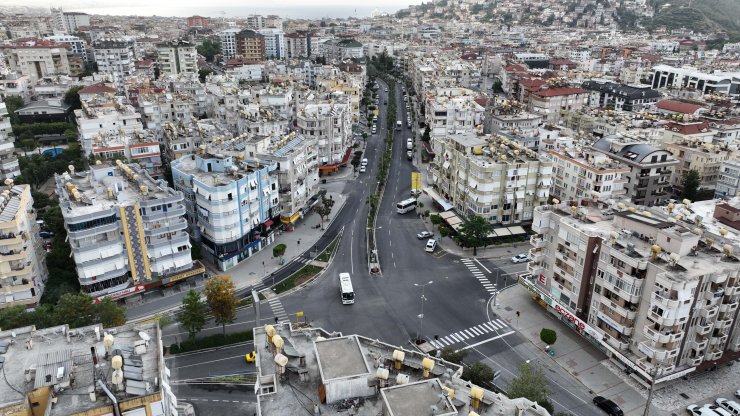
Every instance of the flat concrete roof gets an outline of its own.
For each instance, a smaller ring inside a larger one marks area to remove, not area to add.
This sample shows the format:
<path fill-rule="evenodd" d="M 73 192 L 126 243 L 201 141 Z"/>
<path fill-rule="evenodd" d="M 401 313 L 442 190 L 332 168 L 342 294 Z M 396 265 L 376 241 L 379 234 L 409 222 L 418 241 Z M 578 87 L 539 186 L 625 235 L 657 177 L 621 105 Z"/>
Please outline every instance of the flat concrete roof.
<path fill-rule="evenodd" d="M 389 415 L 394 416 L 443 415 L 457 415 L 458 411 L 444 394 L 438 379 L 434 379 L 421 381 L 414 383 L 391 387 L 381 390 L 381 395 Z M 432 406 L 436 406 L 437 412 L 432 412 Z"/>
<path fill-rule="evenodd" d="M 370 372 L 360 347 L 359 342 L 355 336 L 333 338 L 314 342 L 317 355 L 317 359 L 322 377 L 324 381 L 340 378 L 369 374 Z"/>

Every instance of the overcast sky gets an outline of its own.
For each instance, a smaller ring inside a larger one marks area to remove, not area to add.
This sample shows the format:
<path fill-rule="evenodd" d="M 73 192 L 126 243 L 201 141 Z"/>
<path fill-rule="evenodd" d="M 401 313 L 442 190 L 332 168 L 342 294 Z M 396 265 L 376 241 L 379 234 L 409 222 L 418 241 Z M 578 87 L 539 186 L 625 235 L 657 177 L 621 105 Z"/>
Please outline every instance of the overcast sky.
<path fill-rule="evenodd" d="M 159 0 L 155 2 L 157 8 L 170 7 L 237 7 L 246 8 L 253 6 L 262 8 L 267 7 L 281 8 L 294 7 L 371 7 L 375 6 L 380 8 L 387 7 L 402 8 L 409 4 L 420 4 L 423 0 L 375 0 L 371 2 L 356 0 L 272 0 L 267 2 L 251 0 L 216 0 L 205 2 L 201 0 Z M 21 5 L 44 8 L 61 6 L 65 9 L 113 7 L 133 7 L 151 5 L 152 0 L 58 0 L 54 1 L 44 0 L 10 0 L 5 4 Z"/>

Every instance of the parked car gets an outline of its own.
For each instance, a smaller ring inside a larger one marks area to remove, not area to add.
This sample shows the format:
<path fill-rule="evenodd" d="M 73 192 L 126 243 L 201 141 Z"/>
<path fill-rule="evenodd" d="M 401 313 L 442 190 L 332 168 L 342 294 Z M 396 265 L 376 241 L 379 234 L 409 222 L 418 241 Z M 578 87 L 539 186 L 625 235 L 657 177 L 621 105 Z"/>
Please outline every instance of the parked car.
<path fill-rule="evenodd" d="M 740 416 L 740 404 L 732 400 L 721 398 L 717 398 L 715 401 L 717 405 L 721 406 L 725 410 L 734 416 Z"/>
<path fill-rule="evenodd" d="M 425 249 L 426 253 L 427 252 L 433 253 L 435 251 L 437 244 L 436 240 L 434 239 L 429 239 L 426 244 Z"/>
<path fill-rule="evenodd" d="M 409 161 L 413 159 L 413 152 L 409 150 L 408 152 L 407 150 L 407 160 L 409 160 Z"/>
<path fill-rule="evenodd" d="M 427 231 L 423 231 L 419 233 L 418 232 L 417 237 L 420 240 L 432 237 L 433 234 L 431 232 Z"/>
<path fill-rule="evenodd" d="M 40 231 L 39 234 L 40 237 L 45 239 L 48 238 L 53 238 L 55 234 L 53 233 L 55 232 L 45 231 Z"/>
<path fill-rule="evenodd" d="M 417 197 L 421 194 L 421 190 L 419 189 L 411 189 L 411 196 L 416 197 Z"/>
<path fill-rule="evenodd" d="M 597 396 L 593 398 L 593 403 L 599 408 L 604 411 L 611 416 L 623 416 L 623 412 L 619 406 L 614 402 L 601 396 Z"/>
<path fill-rule="evenodd" d="M 366 166 L 362 165 L 364 166 L 360 166 L 359 171 L 361 173 L 365 173 L 366 171 Z"/>
<path fill-rule="evenodd" d="M 740 389 L 738 389 L 737 391 L 736 389 L 735 396 L 736 398 L 740 399 Z"/>
<path fill-rule="evenodd" d="M 511 258 L 512 263 L 514 263 L 516 264 L 525 262 L 529 261 L 528 255 L 525 253 L 521 253 L 523 254 L 519 254 Z"/>
<path fill-rule="evenodd" d="M 703 414 L 698 405 L 693 404 L 688 406 L 687 407 L 686 409 L 689 414 L 695 416 L 700 416 Z"/>

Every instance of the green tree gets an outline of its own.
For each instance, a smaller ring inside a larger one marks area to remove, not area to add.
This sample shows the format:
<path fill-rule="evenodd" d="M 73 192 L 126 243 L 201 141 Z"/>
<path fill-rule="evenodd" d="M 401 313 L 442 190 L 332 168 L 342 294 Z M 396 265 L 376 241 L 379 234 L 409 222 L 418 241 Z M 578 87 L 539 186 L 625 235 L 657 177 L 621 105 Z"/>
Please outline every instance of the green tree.
<path fill-rule="evenodd" d="M 445 360 L 452 363 L 458 364 L 462 364 L 463 361 L 467 354 L 467 351 L 463 350 L 456 351 L 450 347 L 445 347 L 441 352 L 440 357 Z"/>
<path fill-rule="evenodd" d="M 202 330 L 206 323 L 207 305 L 202 301 L 199 293 L 193 289 L 190 289 L 182 301 L 182 308 L 179 317 L 179 321 L 186 330 L 187 330 L 190 340 L 193 340 L 198 332 Z"/>
<path fill-rule="evenodd" d="M 321 225 L 323 231 L 324 228 L 324 222 L 330 215 L 335 202 L 332 198 L 327 198 L 322 194 L 322 200 L 321 205 L 316 206 L 314 209 L 316 213 L 320 216 L 321 220 Z"/>
<path fill-rule="evenodd" d="M 222 50 L 221 45 L 219 41 L 209 39 L 205 39 L 202 44 L 197 47 L 197 53 L 205 57 L 208 62 L 213 62 L 215 55 L 220 54 Z"/>
<path fill-rule="evenodd" d="M 682 193 L 681 195 L 682 199 L 688 199 L 692 201 L 698 200 L 696 199 L 699 187 L 701 183 L 701 179 L 698 171 L 693 169 L 688 171 L 683 175 L 682 180 Z"/>
<path fill-rule="evenodd" d="M 55 317 L 55 321 L 61 323 L 66 323 L 72 328 L 87 326 L 94 323 L 94 309 L 92 299 L 89 295 L 81 293 L 65 293 L 59 300 L 54 309 Z"/>
<path fill-rule="evenodd" d="M 477 248 L 484 245 L 493 227 L 485 218 L 477 215 L 473 215 L 465 220 L 460 227 L 458 234 L 465 246 L 469 247 L 473 247 L 474 251 L 473 256 L 477 255 Z"/>
<path fill-rule="evenodd" d="M 524 362 L 519 367 L 519 373 L 511 382 L 508 389 L 507 394 L 511 399 L 523 397 L 542 405 L 549 402 L 550 391 L 548 388 L 548 382 L 543 371 L 542 367 Z"/>
<path fill-rule="evenodd" d="M 277 257 L 282 258 L 286 251 L 287 247 L 285 244 L 278 244 L 273 247 L 273 257 Z"/>
<path fill-rule="evenodd" d="M 209 68 L 200 68 L 198 72 L 200 81 L 203 83 L 205 83 L 208 75 L 213 73 L 213 70 Z"/>
<path fill-rule="evenodd" d="M 35 210 L 40 210 L 50 205 L 50 196 L 43 192 L 32 191 L 33 206 Z"/>
<path fill-rule="evenodd" d="M 494 370 L 489 366 L 479 362 L 476 362 L 463 369 L 462 379 L 469 381 L 478 386 L 487 387 L 492 384 L 494 375 Z"/>
<path fill-rule="evenodd" d="M 229 275 L 221 275 L 213 278 L 207 281 L 204 291 L 207 303 L 216 323 L 222 325 L 223 334 L 225 335 L 225 325 L 234 321 L 236 317 L 236 308 L 238 301 L 235 294 L 235 287 Z"/>
<path fill-rule="evenodd" d="M 557 338 L 557 336 L 556 331 L 551 329 L 545 328 L 543 328 L 540 333 L 540 339 L 545 343 L 548 345 L 552 345 L 556 342 Z"/>
<path fill-rule="evenodd" d="M 5 97 L 4 103 L 6 104 L 6 109 L 7 109 L 11 124 L 20 124 L 19 118 L 16 111 L 24 106 L 24 102 L 23 98 L 19 96 L 14 95 Z"/>
<path fill-rule="evenodd" d="M 95 322 L 99 322 L 105 327 L 114 327 L 124 325 L 126 322 L 125 309 L 113 300 L 109 298 L 105 298 L 101 302 L 94 304 L 93 313 Z"/>
<path fill-rule="evenodd" d="M 72 141 L 76 141 L 78 137 L 77 131 L 71 128 L 64 130 L 64 135 L 68 142 Z"/>
<path fill-rule="evenodd" d="M 425 142 L 429 142 L 430 140 L 430 127 L 427 125 L 421 138 L 422 141 Z"/>
<path fill-rule="evenodd" d="M 72 110 L 81 109 L 81 102 L 79 92 L 84 86 L 73 86 L 67 90 L 64 96 L 64 102 L 72 107 Z"/>

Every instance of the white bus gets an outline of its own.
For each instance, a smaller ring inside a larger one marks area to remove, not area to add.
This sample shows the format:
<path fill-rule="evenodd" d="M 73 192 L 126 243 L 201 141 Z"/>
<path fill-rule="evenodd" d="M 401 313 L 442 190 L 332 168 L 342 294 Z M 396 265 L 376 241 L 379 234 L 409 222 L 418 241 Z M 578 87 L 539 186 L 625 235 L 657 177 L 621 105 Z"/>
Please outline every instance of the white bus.
<path fill-rule="evenodd" d="M 398 203 L 397 204 L 397 212 L 400 214 L 404 214 L 411 211 L 415 210 L 417 206 L 417 200 L 414 198 L 410 198 L 405 200 Z"/>
<path fill-rule="evenodd" d="M 343 304 L 354 304 L 354 293 L 349 273 L 339 273 L 341 299 Z"/>

